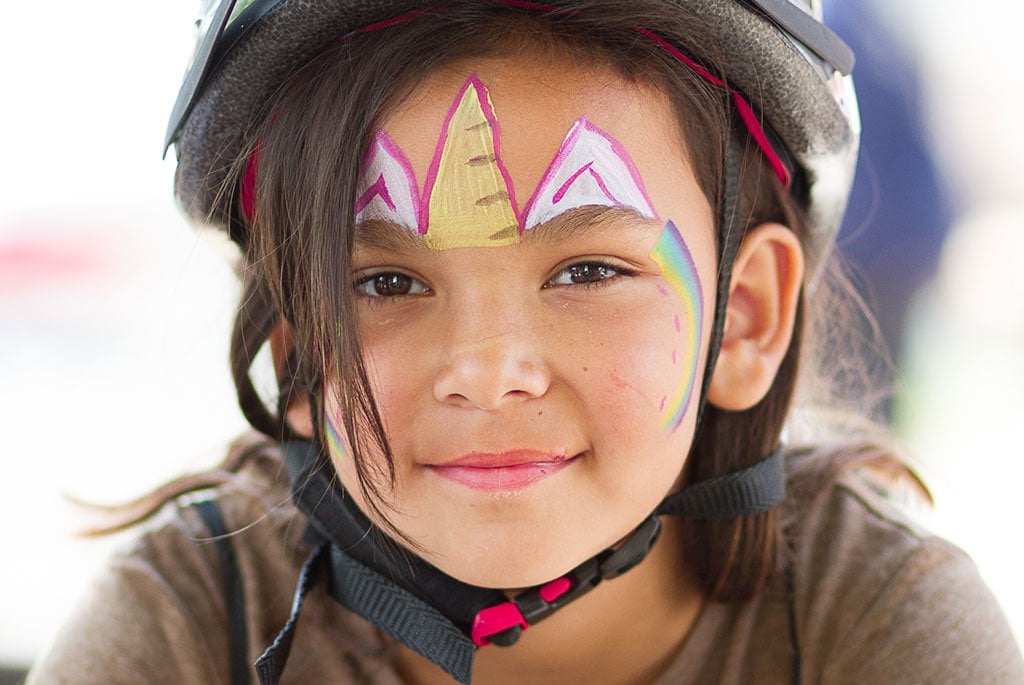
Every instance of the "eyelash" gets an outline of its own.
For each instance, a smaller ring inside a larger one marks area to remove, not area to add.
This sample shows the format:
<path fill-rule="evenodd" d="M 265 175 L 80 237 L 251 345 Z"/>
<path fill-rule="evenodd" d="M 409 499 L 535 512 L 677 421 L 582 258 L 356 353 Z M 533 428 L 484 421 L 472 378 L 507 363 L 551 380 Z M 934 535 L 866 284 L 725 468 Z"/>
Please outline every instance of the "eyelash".
<path fill-rule="evenodd" d="M 418 279 L 405 273 L 394 271 L 382 271 L 358 278 L 354 286 L 357 295 L 361 294 L 371 300 L 393 299 L 426 295 L 430 293 L 430 289 Z M 415 288 L 420 292 L 405 292 L 388 295 L 377 292 L 369 292 L 372 287 L 375 291 L 378 285 L 384 285 L 383 278 L 395 279 L 395 277 L 407 280 L 411 289 Z"/>
<path fill-rule="evenodd" d="M 623 278 L 634 276 L 636 272 L 623 266 L 596 259 L 590 259 L 568 264 L 558 272 L 545 284 L 544 288 L 563 287 L 570 287 L 590 289 L 605 287 Z M 570 283 L 555 283 L 556 279 L 572 270 L 583 268 L 594 268 L 610 272 L 603 277 L 596 280 Z"/>
<path fill-rule="evenodd" d="M 635 275 L 635 271 L 622 266 L 595 259 L 591 259 L 572 263 L 565 266 L 543 285 L 544 289 L 560 287 L 592 289 L 605 287 L 621 279 Z M 354 286 L 356 292 L 371 300 L 397 299 L 431 294 L 430 288 L 414 277 L 398 271 L 381 271 L 358 278 Z M 573 279 L 572 271 L 577 269 L 576 276 L 580 270 L 588 271 L 592 269 L 600 272 L 598 279 L 575 282 L 558 283 L 555 281 L 565 274 L 570 274 L 568 278 Z M 386 287 L 386 278 L 395 279 L 404 279 L 403 284 L 397 286 L 406 285 L 416 292 L 402 292 L 391 294 L 385 294 L 377 291 L 377 287 Z"/>

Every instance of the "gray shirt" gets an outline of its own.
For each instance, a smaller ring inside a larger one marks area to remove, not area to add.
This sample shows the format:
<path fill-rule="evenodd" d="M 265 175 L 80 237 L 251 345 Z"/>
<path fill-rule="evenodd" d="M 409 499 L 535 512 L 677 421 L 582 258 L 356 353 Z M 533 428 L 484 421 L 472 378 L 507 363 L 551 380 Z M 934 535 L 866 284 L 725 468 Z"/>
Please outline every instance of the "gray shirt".
<path fill-rule="evenodd" d="M 777 573 L 765 591 L 751 601 L 735 604 L 707 603 L 673 663 L 656 684 L 791 684 L 795 667 L 803 683 L 1024 683 L 1024 662 L 1003 614 L 969 558 L 955 546 L 919 528 L 854 472 L 841 477 L 802 517 L 801 532 L 786 573 Z M 113 557 L 51 649 L 32 671 L 28 684 L 73 683 L 229 684 L 227 616 L 217 551 L 195 509 L 180 500 L 165 507 L 128 548 Z M 217 496 L 229 529 L 239 531 L 232 539 L 244 584 L 250 664 L 270 644 L 288 616 L 299 569 L 309 551 L 299 542 L 306 523 L 290 502 L 288 485 L 281 462 L 271 453 L 248 463 L 238 475 L 206 496 Z M 395 644 L 370 624 L 344 609 L 317 587 L 308 597 L 282 683 L 370 683 L 388 685 L 402 682 L 393 668 Z"/>

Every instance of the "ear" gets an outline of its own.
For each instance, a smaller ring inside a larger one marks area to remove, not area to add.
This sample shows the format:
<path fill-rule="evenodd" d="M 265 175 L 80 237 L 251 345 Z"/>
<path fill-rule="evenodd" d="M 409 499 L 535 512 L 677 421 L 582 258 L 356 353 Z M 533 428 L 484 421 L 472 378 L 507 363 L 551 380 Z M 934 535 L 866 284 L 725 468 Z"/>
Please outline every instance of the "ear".
<path fill-rule="evenodd" d="M 791 341 L 804 270 L 803 253 L 798 239 L 791 230 L 781 224 L 767 223 L 752 228 L 744 238 L 735 261 L 730 286 L 721 348 L 708 391 L 708 402 L 724 410 L 739 411 L 749 409 L 766 395 L 773 382 Z"/>
<path fill-rule="evenodd" d="M 304 395 L 296 394 L 292 398 L 285 414 L 285 420 L 294 432 L 307 439 L 311 439 L 313 434 L 313 428 L 310 403 L 308 398 Z M 280 377 L 293 344 L 290 324 L 283 320 L 277 324 L 268 337 L 276 376 Z"/>

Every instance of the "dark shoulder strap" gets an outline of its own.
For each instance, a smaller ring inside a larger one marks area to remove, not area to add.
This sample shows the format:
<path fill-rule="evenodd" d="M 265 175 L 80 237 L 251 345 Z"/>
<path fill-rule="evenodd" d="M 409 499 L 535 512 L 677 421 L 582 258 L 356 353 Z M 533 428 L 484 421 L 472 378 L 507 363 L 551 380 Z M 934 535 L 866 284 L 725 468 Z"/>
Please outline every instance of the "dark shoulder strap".
<path fill-rule="evenodd" d="M 246 685 L 250 684 L 248 656 L 246 612 L 241 575 L 231 541 L 228 536 L 222 513 L 216 500 L 212 498 L 192 503 L 211 533 L 212 540 L 216 547 L 221 568 L 224 594 L 228 619 L 229 637 L 231 685 Z"/>

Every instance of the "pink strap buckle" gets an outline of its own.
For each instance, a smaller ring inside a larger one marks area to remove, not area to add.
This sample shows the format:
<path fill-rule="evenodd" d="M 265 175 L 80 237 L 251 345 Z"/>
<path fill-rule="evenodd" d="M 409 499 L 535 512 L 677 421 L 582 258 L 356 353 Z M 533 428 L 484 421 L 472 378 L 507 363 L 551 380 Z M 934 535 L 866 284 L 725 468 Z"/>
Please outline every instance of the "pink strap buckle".
<path fill-rule="evenodd" d="M 471 629 L 471 639 L 477 647 L 482 647 L 491 643 L 491 637 L 510 629 L 519 626 L 524 630 L 529 626 L 517 606 L 511 602 L 506 602 L 498 605 L 486 608 L 477 613 Z"/>
<path fill-rule="evenodd" d="M 550 582 L 539 589 L 540 596 L 546 603 L 552 603 L 565 594 L 572 588 L 572 581 L 567 577 L 562 577 Z"/>

